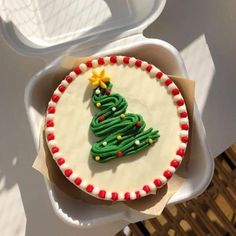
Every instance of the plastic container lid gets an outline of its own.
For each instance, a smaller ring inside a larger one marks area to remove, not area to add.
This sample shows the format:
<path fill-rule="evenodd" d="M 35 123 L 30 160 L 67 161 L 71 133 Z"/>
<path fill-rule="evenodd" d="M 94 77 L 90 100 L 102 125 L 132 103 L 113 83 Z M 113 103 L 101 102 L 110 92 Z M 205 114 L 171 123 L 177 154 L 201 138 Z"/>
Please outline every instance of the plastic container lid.
<path fill-rule="evenodd" d="M 7 0 L 13 4 L 7 8 L 6 4 L 0 7 L 7 9 L 7 13 L 4 19 L 4 30 L 10 44 L 15 39 L 15 45 L 17 49 L 26 52 L 25 50 L 44 53 L 54 49 L 55 47 L 60 48 L 63 55 L 65 47 L 69 47 L 75 55 L 95 55 L 114 53 L 131 53 L 130 49 L 137 53 L 141 50 L 144 57 L 148 53 L 147 46 L 157 60 L 158 57 L 164 57 L 171 69 L 167 70 L 174 74 L 178 71 L 185 75 L 185 68 L 177 50 L 173 50 L 172 46 L 162 41 L 146 39 L 142 36 L 142 31 L 158 17 L 163 10 L 166 0 L 152 0 L 146 1 L 124 0 L 97 0 L 94 7 L 95 1 L 87 0 L 68 1 L 58 0 L 43 1 L 33 0 L 27 2 L 20 0 L 16 2 L 12 0 Z M 196 127 L 196 150 L 193 164 L 194 170 L 189 173 L 191 176 L 177 193 L 171 198 L 170 202 L 174 203 L 188 199 L 199 194 L 208 184 L 211 178 L 213 171 L 213 162 L 209 155 L 204 138 L 200 140 L 199 132 L 202 136 L 202 124 L 197 112 Z M 42 98 L 38 92 L 34 93 L 39 87 L 39 83 L 43 80 L 36 76 L 30 82 L 27 87 L 25 97 L 26 109 L 31 123 L 34 136 L 37 144 L 38 136 L 38 121 L 41 117 L 37 109 L 45 109 L 38 105 L 38 100 L 42 105 Z M 77 213 L 78 206 L 71 204 L 72 207 L 68 207 L 68 201 L 57 202 L 58 193 L 53 187 L 49 187 L 50 198 L 56 214 L 66 221 L 80 227 L 84 226 L 85 221 L 81 220 L 77 214 L 78 220 L 72 220 L 70 213 L 72 208 Z M 31 15 L 32 19 L 36 18 L 40 21 L 29 22 L 30 20 L 25 20 L 26 25 L 24 30 L 24 23 L 17 23 L 14 11 L 24 11 L 28 2 L 28 11 L 27 16 Z M 110 212 L 105 216 L 96 211 L 95 219 L 106 219 L 114 220 L 115 216 L 114 212 Z M 127 221 L 137 221 L 137 215 L 130 212 L 121 213 L 118 218 L 123 218 L 127 215 Z M 92 4 L 86 9 L 80 5 L 79 10 L 75 7 L 69 8 L 69 4 L 74 4 Z M 91 210 L 92 213 L 83 214 L 90 223 L 95 212 Z M 50 21 L 57 25 L 61 21 L 61 27 L 54 32 L 54 25 L 46 23 Z M 177 70 L 172 68 L 175 61 L 179 66 Z M 13 22 L 15 26 L 6 23 L 7 20 Z M 58 52 L 51 56 L 55 59 L 59 54 Z M 81 51 L 75 51 L 73 44 Z M 71 19 L 66 21 L 68 13 Z M 159 61 L 160 65 L 164 65 L 164 61 Z M 32 33 L 27 30 L 36 30 Z M 104 12 L 99 12 L 102 7 Z M 137 35 L 134 37 L 128 37 L 126 36 Z M 20 5 L 14 8 L 11 6 Z M 115 41 L 120 38 L 124 38 L 121 40 Z M 87 45 L 84 48 L 80 45 Z M 50 4 L 55 4 L 53 8 Z M 12 33 L 17 37 L 12 37 Z M 41 56 L 46 58 L 45 54 Z M 198 180 L 201 175 L 201 181 Z M 85 25 L 85 17 L 87 17 Z M 79 14 L 81 17 L 77 18 Z"/>
<path fill-rule="evenodd" d="M 7 37 L 12 39 L 12 34 L 16 34 L 15 41 L 18 40 L 25 45 L 32 48 L 46 48 L 76 40 L 82 41 L 95 36 L 96 39 L 103 34 L 116 33 L 117 37 L 122 37 L 141 32 L 159 16 L 164 7 L 166 0 L 152 0 L 146 1 L 124 0 L 76 0 L 78 1 L 70 0 L 40 0 L 9 0 L 7 1 L 1 0 L 0 14 L 4 21 L 4 33 L 9 35 Z"/>

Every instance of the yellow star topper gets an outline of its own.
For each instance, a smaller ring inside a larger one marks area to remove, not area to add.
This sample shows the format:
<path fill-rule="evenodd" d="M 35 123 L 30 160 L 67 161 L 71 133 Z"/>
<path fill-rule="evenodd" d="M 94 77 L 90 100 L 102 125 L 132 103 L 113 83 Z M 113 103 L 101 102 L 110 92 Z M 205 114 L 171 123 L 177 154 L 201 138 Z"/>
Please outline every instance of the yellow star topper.
<path fill-rule="evenodd" d="M 105 70 L 103 69 L 100 73 L 95 70 L 92 71 L 92 76 L 89 78 L 88 79 L 93 87 L 94 89 L 100 86 L 100 87 L 104 89 L 108 87 L 107 86 L 106 83 L 110 81 L 110 77 L 106 76 L 105 74 Z"/>

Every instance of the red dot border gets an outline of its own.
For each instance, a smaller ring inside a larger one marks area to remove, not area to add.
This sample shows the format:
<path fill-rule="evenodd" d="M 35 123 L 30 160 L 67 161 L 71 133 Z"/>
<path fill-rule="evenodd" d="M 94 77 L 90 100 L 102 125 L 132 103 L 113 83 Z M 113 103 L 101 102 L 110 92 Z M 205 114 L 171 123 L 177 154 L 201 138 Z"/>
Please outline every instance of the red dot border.
<path fill-rule="evenodd" d="M 71 73 L 64 78 L 52 95 L 47 109 L 45 125 L 45 133 L 48 146 L 53 158 L 64 175 L 65 177 L 77 187 L 86 192 L 98 198 L 113 201 L 125 201 L 138 199 L 156 191 L 159 188 L 163 187 L 173 175 L 174 173 L 180 165 L 185 153 L 186 148 L 189 140 L 188 134 L 189 128 L 188 113 L 185 104 L 185 102 L 178 88 L 170 78 L 153 65 L 133 57 L 112 55 L 107 57 L 100 57 L 94 60 L 90 60 L 75 67 Z M 169 168 L 163 171 L 163 175 L 156 178 L 150 183 L 140 187 L 140 189 L 134 191 L 122 193 L 120 192 L 110 192 L 104 189 L 98 188 L 75 174 L 71 168 L 67 164 L 65 158 L 60 152 L 60 149 L 57 144 L 54 131 L 55 129 L 55 125 L 53 120 L 56 112 L 56 105 L 60 102 L 60 98 L 66 90 L 69 85 L 81 74 L 86 71 L 106 64 L 122 64 L 126 66 L 139 68 L 147 72 L 151 78 L 155 78 L 165 86 L 168 92 L 175 102 L 179 114 L 181 131 L 180 136 L 180 146 L 176 152 L 176 155 L 170 163 Z"/>

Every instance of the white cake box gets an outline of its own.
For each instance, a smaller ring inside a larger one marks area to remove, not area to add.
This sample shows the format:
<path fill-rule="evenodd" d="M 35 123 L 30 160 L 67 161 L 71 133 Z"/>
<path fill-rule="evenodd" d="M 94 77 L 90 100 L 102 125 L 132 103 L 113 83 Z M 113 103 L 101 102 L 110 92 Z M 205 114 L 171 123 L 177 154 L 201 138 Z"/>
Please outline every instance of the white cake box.
<path fill-rule="evenodd" d="M 3 25 L 4 36 L 8 39 L 9 44 L 18 51 L 27 55 L 35 55 L 46 61 L 47 67 L 34 76 L 27 85 L 25 92 L 25 105 L 37 149 L 38 147 L 40 125 L 46 105 L 53 90 L 49 85 L 54 83 L 51 74 L 55 69 L 63 55 L 67 54 L 76 56 L 105 55 L 111 54 L 130 55 L 146 60 L 154 64 L 167 74 L 188 77 L 184 64 L 178 51 L 171 45 L 166 42 L 156 39 L 148 39 L 143 36 L 143 30 L 159 16 L 165 5 L 165 0 L 136 1 L 132 0 L 110 1 L 101 0 L 97 1 L 82 0 L 78 1 L 66 1 L 66 7 L 63 0 L 55 0 L 51 2 L 34 0 L 32 5 L 28 6 L 24 1 L 8 1 L 9 5 L 2 9 L 7 13 L 4 20 L 13 21 L 14 25 L 7 23 Z M 56 215 L 69 224 L 82 228 L 99 226 L 118 221 L 135 222 L 144 219 L 144 215 L 139 214 L 131 209 L 127 210 L 119 205 L 111 207 L 90 205 L 80 201 L 69 198 L 52 184 L 45 180 L 51 202 Z M 213 175 L 214 163 L 207 147 L 204 128 L 195 104 L 194 114 L 191 158 L 188 171 L 184 174 L 187 180 L 175 195 L 169 200 L 168 204 L 182 202 L 195 197 L 202 193 L 208 185 Z M 77 7 L 78 11 L 73 10 Z"/>

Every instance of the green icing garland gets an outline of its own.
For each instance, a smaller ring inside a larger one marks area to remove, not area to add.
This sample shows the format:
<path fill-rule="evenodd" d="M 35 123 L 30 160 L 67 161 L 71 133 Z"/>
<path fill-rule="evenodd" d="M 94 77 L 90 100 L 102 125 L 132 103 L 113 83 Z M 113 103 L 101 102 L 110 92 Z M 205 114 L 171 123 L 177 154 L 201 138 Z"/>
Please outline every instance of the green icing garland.
<path fill-rule="evenodd" d="M 146 125 L 141 115 L 137 114 L 125 113 L 128 106 L 127 102 L 124 97 L 123 97 L 118 94 L 110 94 L 112 86 L 111 82 L 106 82 L 106 88 L 102 88 L 99 86 L 93 91 L 92 100 L 93 104 L 100 110 L 97 114 L 95 114 L 90 124 L 90 128 L 97 137 L 106 137 L 92 145 L 91 152 L 93 159 L 97 162 L 103 163 L 114 159 L 135 154 L 149 147 L 157 141 L 160 136 L 158 131 L 151 128 L 144 130 Z"/>

